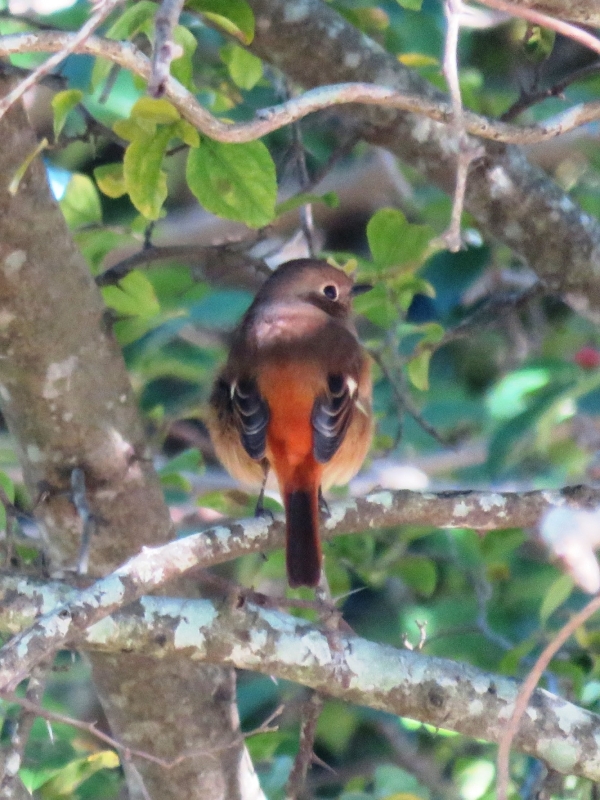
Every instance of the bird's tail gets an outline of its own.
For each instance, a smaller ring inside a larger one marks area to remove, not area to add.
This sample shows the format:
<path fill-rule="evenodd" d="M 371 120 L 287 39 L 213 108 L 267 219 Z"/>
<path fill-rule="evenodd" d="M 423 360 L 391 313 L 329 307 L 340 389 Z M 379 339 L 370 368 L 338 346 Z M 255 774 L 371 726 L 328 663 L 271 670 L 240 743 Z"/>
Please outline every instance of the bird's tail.
<path fill-rule="evenodd" d="M 321 570 L 321 552 L 319 532 L 319 517 L 318 484 L 301 488 L 287 486 L 283 492 L 286 514 L 286 562 L 289 585 L 294 588 L 301 586 L 315 587 L 319 582 Z"/>

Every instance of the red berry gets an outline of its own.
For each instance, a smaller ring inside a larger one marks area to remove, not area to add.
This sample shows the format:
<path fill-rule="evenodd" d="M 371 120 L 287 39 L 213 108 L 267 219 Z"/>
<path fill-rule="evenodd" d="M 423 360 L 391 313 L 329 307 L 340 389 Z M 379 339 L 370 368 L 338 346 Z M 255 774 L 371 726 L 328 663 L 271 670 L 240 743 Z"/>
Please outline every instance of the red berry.
<path fill-rule="evenodd" d="M 574 355 L 574 360 L 581 368 L 591 370 L 600 367 L 600 351 L 592 346 L 584 346 Z"/>

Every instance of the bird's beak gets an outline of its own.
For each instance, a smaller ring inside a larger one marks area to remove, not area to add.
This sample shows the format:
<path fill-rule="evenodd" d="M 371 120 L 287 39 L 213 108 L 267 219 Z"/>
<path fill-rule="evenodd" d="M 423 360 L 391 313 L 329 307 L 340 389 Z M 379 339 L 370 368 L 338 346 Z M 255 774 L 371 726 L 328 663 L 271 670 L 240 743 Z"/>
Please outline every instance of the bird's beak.
<path fill-rule="evenodd" d="M 354 284 L 350 292 L 353 297 L 363 294 L 369 291 L 374 288 L 372 284 L 364 283 L 360 283 L 358 284 Z"/>

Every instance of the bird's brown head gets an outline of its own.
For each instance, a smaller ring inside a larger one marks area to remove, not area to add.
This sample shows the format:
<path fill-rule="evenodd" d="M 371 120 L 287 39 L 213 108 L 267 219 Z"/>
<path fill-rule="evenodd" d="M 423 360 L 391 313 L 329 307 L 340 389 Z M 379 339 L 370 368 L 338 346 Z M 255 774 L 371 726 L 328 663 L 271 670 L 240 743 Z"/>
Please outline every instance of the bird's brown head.
<path fill-rule="evenodd" d="M 372 288 L 369 284 L 355 284 L 351 276 L 322 260 L 312 259 L 298 259 L 281 264 L 262 286 L 256 298 L 259 303 L 266 302 L 300 300 L 317 306 L 333 316 L 345 316 L 349 313 L 352 298 Z"/>

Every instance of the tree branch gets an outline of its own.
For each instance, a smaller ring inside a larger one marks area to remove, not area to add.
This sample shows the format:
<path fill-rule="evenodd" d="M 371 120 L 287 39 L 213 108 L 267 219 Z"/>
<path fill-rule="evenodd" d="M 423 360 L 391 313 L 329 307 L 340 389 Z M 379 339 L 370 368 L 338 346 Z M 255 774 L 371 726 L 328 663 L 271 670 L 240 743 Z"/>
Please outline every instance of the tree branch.
<path fill-rule="evenodd" d="M 13 691 L 34 665 L 71 641 L 89 626 L 139 598 L 142 594 L 153 591 L 196 567 L 207 567 L 247 554 L 283 546 L 285 535 L 283 519 L 279 517 L 272 522 L 259 518 L 230 522 L 158 547 L 145 548 L 113 573 L 78 593 L 75 598 L 38 619 L 31 627 L 9 641 L 0 651 L 0 691 Z M 331 505 L 331 517 L 324 523 L 322 534 L 325 539 L 338 535 L 401 525 L 424 525 L 447 529 L 468 527 L 481 531 L 514 527 L 534 527 L 547 509 L 561 506 L 594 507 L 600 505 L 600 491 L 579 487 L 553 491 L 536 491 L 523 494 L 463 491 L 424 493 L 408 491 L 376 491 L 363 498 L 353 498 Z"/>
<path fill-rule="evenodd" d="M 402 92 L 383 86 L 365 83 L 342 83 L 311 90 L 282 104 L 258 110 L 255 119 L 249 122 L 231 124 L 221 121 L 200 105 L 193 95 L 171 76 L 164 80 L 164 95 L 190 123 L 207 136 L 221 142 L 238 143 L 252 141 L 323 109 L 354 103 L 394 109 L 422 115 L 435 121 L 450 124 L 455 116 L 452 104 L 442 99 L 436 101 L 422 95 Z M 513 125 L 494 120 L 465 110 L 463 116 L 465 130 L 472 135 L 499 142 L 524 145 L 538 143 L 557 137 L 600 118 L 600 100 L 575 106 L 542 123 L 526 126 Z M 149 81 L 152 73 L 152 62 L 131 43 L 91 37 L 74 45 L 74 51 L 105 58 Z M 0 37 L 0 58 L 21 53 L 59 51 L 73 44 L 74 34 L 54 32 L 34 32 Z"/>
<path fill-rule="evenodd" d="M 518 681 L 444 659 L 426 656 L 419 652 L 373 643 L 361 638 L 314 625 L 287 614 L 249 602 L 236 602 L 237 598 L 220 601 L 143 597 L 136 605 L 109 618 L 87 630 L 78 641 L 78 646 L 106 652 L 130 652 L 163 658 L 174 652 L 198 662 L 218 662 L 300 683 L 326 695 L 419 720 L 479 739 L 499 742 L 514 707 L 519 688 Z M 539 688 L 533 695 L 513 746 L 543 761 L 552 769 L 600 781 L 600 717 Z M 44 603 L 60 602 L 74 592 L 59 583 L 43 583 L 10 575 L 0 579 L 0 596 L 10 593 L 20 613 L 20 624 L 25 624 L 41 611 Z M 15 617 L 4 602 L 0 606 L 0 629 L 15 628 Z"/>

